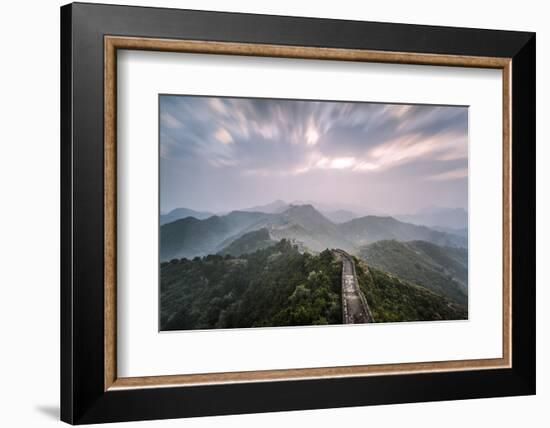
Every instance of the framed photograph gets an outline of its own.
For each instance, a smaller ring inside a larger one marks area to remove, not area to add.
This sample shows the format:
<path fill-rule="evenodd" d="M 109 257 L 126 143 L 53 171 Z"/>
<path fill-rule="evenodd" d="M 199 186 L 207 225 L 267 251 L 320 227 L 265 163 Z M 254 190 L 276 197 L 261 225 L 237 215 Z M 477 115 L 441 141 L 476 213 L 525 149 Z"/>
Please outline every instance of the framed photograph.
<path fill-rule="evenodd" d="M 535 37 L 534 33 L 74 3 L 61 7 L 61 153 L 62 157 L 61 418 L 75 424 L 535 394 Z"/>

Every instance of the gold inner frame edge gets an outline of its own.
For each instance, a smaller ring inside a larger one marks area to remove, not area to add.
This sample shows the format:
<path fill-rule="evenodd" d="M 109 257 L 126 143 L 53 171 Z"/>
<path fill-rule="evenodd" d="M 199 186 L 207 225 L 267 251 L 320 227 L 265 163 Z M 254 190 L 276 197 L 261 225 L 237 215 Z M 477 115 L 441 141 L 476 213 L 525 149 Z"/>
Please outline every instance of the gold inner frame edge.
<path fill-rule="evenodd" d="M 414 373 L 509 368 L 512 360 L 511 349 L 511 272 L 511 179 L 511 58 L 431 54 L 331 48 L 188 40 L 111 36 L 104 36 L 104 390 L 231 383 L 368 376 L 373 375 L 390 375 Z M 116 354 L 117 331 L 116 316 L 116 238 L 117 234 L 116 201 L 117 178 L 116 163 L 116 97 L 117 79 L 116 66 L 118 49 L 210 54 L 369 62 L 501 69 L 503 85 L 503 297 L 503 345 L 502 358 L 411 363 L 366 365 L 253 371 L 121 378 L 117 377 Z"/>

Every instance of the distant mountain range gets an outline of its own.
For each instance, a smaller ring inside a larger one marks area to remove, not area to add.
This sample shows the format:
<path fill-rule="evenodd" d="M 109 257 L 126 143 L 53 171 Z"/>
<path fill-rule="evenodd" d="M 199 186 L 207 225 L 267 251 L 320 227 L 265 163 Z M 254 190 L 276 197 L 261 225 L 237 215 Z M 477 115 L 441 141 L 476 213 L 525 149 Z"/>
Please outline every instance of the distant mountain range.
<path fill-rule="evenodd" d="M 424 225 L 430 227 L 436 227 L 456 229 L 464 229 L 468 227 L 468 215 L 467 211 L 461 208 L 446 208 L 432 207 L 415 214 L 403 215 L 396 215 L 395 218 L 402 221 L 419 225 Z"/>
<path fill-rule="evenodd" d="M 161 226 L 160 233 L 160 260 L 166 260 L 176 257 L 188 257 L 201 256 L 215 253 L 229 244 L 232 240 L 249 231 L 260 229 L 262 225 L 254 228 L 253 225 L 271 215 L 262 213 L 235 211 L 223 216 L 215 215 L 202 220 L 192 217 L 187 217 Z"/>
<path fill-rule="evenodd" d="M 462 236 L 396 220 L 392 217 L 368 216 L 361 217 L 342 222 L 332 221 L 316 209 L 311 204 L 297 205 L 287 205 L 282 201 L 276 201 L 266 206 L 251 208 L 267 210 L 272 212 L 261 212 L 248 209 L 223 215 L 215 215 L 204 218 L 207 213 L 198 213 L 203 215 L 202 220 L 194 216 L 185 217 L 169 223 L 162 224 L 160 233 L 161 241 L 160 257 L 162 262 L 174 258 L 189 258 L 211 254 L 224 253 L 235 255 L 242 251 L 250 251 L 250 248 L 264 249 L 271 241 L 277 242 L 284 238 L 289 239 L 314 252 L 319 252 L 327 248 L 338 248 L 354 253 L 359 247 L 383 240 L 393 239 L 399 241 L 421 240 L 448 247 L 467 247 L 467 240 Z M 341 220 L 345 220 L 345 215 L 339 212 Z"/>
<path fill-rule="evenodd" d="M 344 235 L 358 246 L 369 244 L 382 240 L 394 240 L 401 241 L 422 240 L 445 246 L 454 246 L 465 247 L 467 243 L 466 239 L 458 235 L 434 230 L 427 227 L 399 221 L 392 217 L 367 216 L 355 219 L 340 225 L 340 229 Z"/>
<path fill-rule="evenodd" d="M 284 212 L 292 206 L 305 205 L 312 205 L 327 218 L 334 223 L 343 223 L 361 216 L 349 210 L 343 209 L 338 209 L 326 204 L 320 204 L 309 201 L 296 201 L 289 204 L 281 200 L 277 200 L 268 204 L 255 206 L 250 208 L 244 209 L 242 211 L 267 213 L 271 214 Z"/>
<path fill-rule="evenodd" d="M 160 215 L 160 223 L 161 225 L 173 222 L 177 220 L 189 217 L 193 217 L 200 220 L 210 217 L 215 214 L 208 212 L 201 212 L 186 208 L 176 208 L 168 213 Z"/>
<path fill-rule="evenodd" d="M 293 205 L 312 205 L 321 213 L 333 223 L 344 223 L 368 215 L 388 218 L 388 214 L 377 210 L 364 208 L 348 205 L 341 207 L 335 205 L 310 201 L 295 201 L 291 204 L 279 199 L 270 203 L 236 210 L 236 211 L 255 212 L 270 214 L 282 213 Z M 468 227 L 468 212 L 462 208 L 448 208 L 431 206 L 412 214 L 397 214 L 390 216 L 403 222 L 426 226 L 438 230 L 462 235 Z M 201 211 L 185 208 L 177 208 L 160 216 L 160 225 L 165 224 L 188 217 L 194 217 L 200 220 L 216 215 L 221 216 L 229 214 L 229 212 L 217 212 Z"/>
<path fill-rule="evenodd" d="M 452 234 L 457 235 L 465 239 L 466 241 L 468 238 L 468 229 L 467 227 L 461 228 L 453 228 L 437 226 L 432 226 L 431 229 L 438 231 Z"/>

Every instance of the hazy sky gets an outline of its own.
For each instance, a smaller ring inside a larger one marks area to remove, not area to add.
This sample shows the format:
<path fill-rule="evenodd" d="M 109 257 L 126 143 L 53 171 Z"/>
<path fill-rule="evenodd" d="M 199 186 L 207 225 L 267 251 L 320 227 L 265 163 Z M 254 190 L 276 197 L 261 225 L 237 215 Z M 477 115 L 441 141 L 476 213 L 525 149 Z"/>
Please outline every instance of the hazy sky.
<path fill-rule="evenodd" d="M 393 214 L 411 213 L 430 205 L 467 208 L 468 107 L 406 105 L 388 104 L 181 96 L 161 95 L 160 100 L 160 184 L 162 213 L 177 207 L 221 212 L 263 204 L 279 199 L 286 201 L 306 200 L 348 208 L 354 207 Z"/>

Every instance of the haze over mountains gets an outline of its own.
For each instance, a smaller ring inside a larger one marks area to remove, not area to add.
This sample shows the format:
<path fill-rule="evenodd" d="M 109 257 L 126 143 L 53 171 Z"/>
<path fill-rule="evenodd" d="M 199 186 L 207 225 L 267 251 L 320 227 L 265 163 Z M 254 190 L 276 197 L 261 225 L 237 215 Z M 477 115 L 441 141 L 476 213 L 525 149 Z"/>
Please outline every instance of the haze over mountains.
<path fill-rule="evenodd" d="M 328 218 L 311 204 L 296 205 L 275 201 L 269 204 L 200 219 L 190 216 L 161 225 L 161 286 L 161 330 L 173 330 L 338 324 L 342 319 L 342 265 L 331 249 L 342 249 L 353 255 L 358 287 L 369 303 L 375 322 L 425 321 L 430 320 L 460 320 L 468 318 L 468 261 L 467 238 L 450 232 L 404 222 L 388 216 L 367 215 L 338 223 Z M 183 209 L 174 213 L 206 213 Z"/>
<path fill-rule="evenodd" d="M 467 247 L 467 238 L 462 234 L 400 221 L 392 217 L 371 215 L 359 216 L 345 210 L 335 210 L 323 213 L 311 204 L 288 204 L 278 200 L 266 205 L 252 207 L 222 215 L 212 215 L 208 217 L 208 213 L 186 209 L 175 210 L 161 218 L 161 242 L 160 257 L 162 262 L 175 258 L 191 258 L 215 253 L 237 255 L 241 247 L 248 252 L 253 248 L 262 249 L 271 242 L 275 243 L 282 239 L 288 239 L 304 248 L 314 252 L 320 252 L 327 248 L 339 248 L 356 254 L 362 246 L 383 240 L 409 241 L 420 240 L 447 247 Z M 174 219 L 174 213 L 191 214 L 173 221 L 162 223 L 170 214 Z"/>
<path fill-rule="evenodd" d="M 396 215 L 395 218 L 402 221 L 431 227 L 435 227 L 451 229 L 464 229 L 468 227 L 468 212 L 462 208 L 446 208 L 431 206 L 414 214 L 400 215 Z"/>
<path fill-rule="evenodd" d="M 390 216 L 403 222 L 426 226 L 436 229 L 459 230 L 468 228 L 468 212 L 463 208 L 454 208 L 430 206 L 411 214 L 393 214 L 371 208 L 349 205 L 343 206 L 318 202 L 309 200 L 297 200 L 290 203 L 277 199 L 270 203 L 237 209 L 233 211 L 259 212 L 271 214 L 284 212 L 292 205 L 312 205 L 317 210 L 334 223 L 343 223 L 361 217 L 369 215 L 383 217 Z M 214 215 L 226 215 L 232 211 L 215 212 L 185 208 L 176 208 L 168 212 L 161 214 L 161 225 L 190 216 L 199 219 L 204 219 Z"/>
<path fill-rule="evenodd" d="M 208 212 L 201 212 L 186 208 L 177 208 L 165 214 L 160 214 L 160 223 L 161 225 L 165 224 L 181 219 L 188 217 L 193 217 L 200 220 L 210 217 L 215 214 Z"/>

